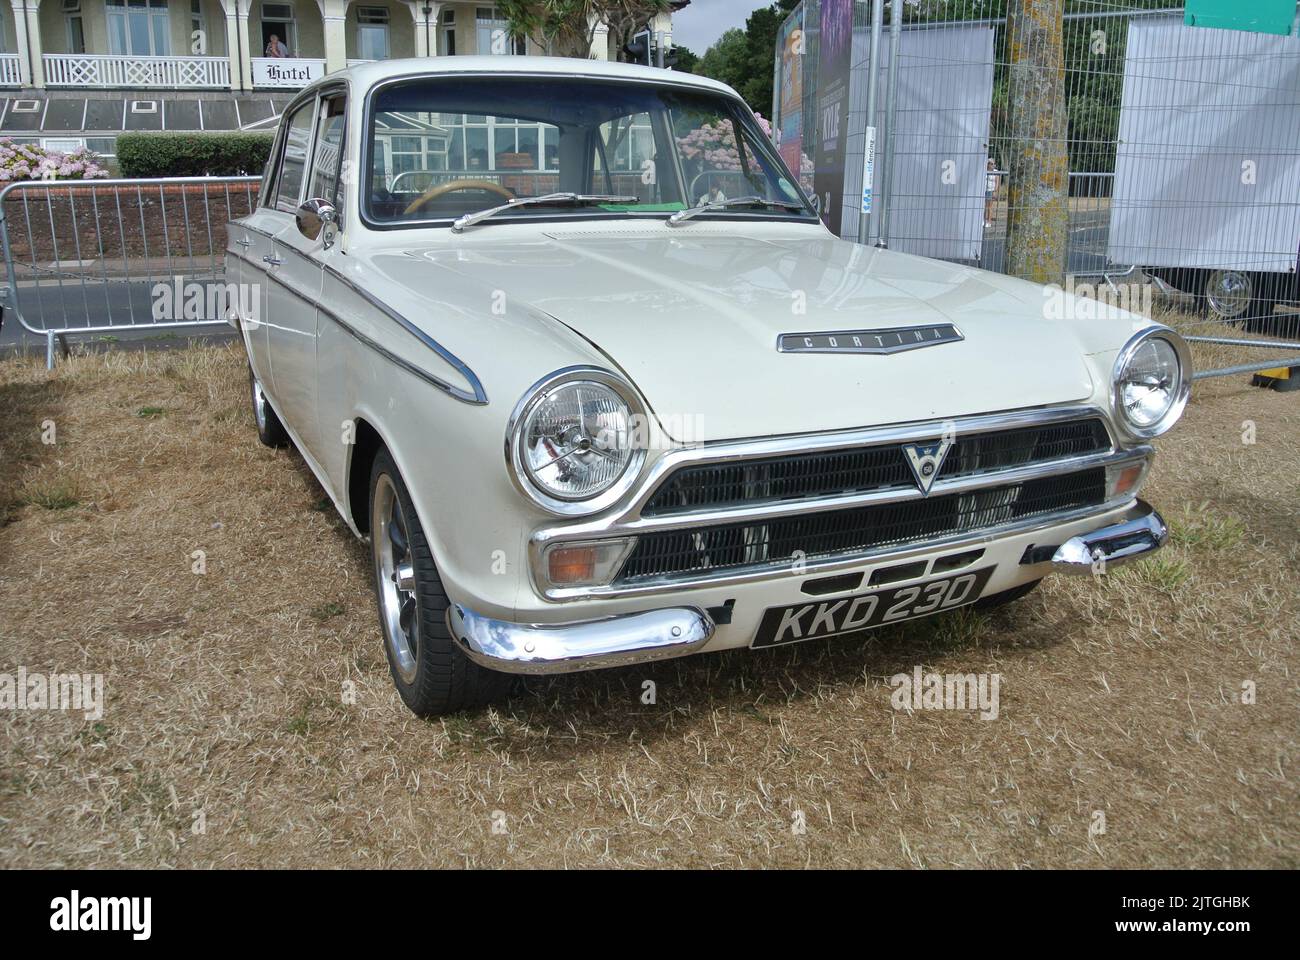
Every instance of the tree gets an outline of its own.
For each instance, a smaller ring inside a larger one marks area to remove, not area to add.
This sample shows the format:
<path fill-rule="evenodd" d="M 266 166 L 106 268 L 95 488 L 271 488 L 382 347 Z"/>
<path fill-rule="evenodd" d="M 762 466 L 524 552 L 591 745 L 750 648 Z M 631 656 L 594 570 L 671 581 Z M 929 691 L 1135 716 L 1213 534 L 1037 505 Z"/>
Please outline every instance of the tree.
<path fill-rule="evenodd" d="M 1007 273 L 1040 283 L 1060 283 L 1064 281 L 1068 219 L 1068 188 L 1067 119 L 1063 42 L 1063 0 L 1009 0 L 1007 25 L 1009 162 Z"/>
<path fill-rule="evenodd" d="M 723 33 L 721 37 L 708 49 L 700 59 L 695 72 L 735 87 L 742 85 L 744 80 L 748 52 L 747 39 L 744 31 L 739 28 L 731 28 Z"/>
<path fill-rule="evenodd" d="M 674 45 L 673 49 L 676 59 L 675 69 L 681 72 L 690 73 L 696 73 L 700 57 L 684 46 Z"/>
<path fill-rule="evenodd" d="M 601 23 L 608 25 L 610 35 L 620 46 L 645 27 L 655 16 L 670 11 L 670 0 L 496 0 L 496 8 L 507 22 L 510 35 L 514 38 L 528 38 L 560 55 L 588 58 L 597 27 Z"/>
<path fill-rule="evenodd" d="M 770 6 L 756 10 L 747 18 L 744 31 L 737 27 L 729 30 L 701 57 L 694 72 L 727 83 L 739 92 L 753 111 L 763 113 L 770 111 L 772 103 L 776 37 L 782 22 L 798 4 L 799 0 L 778 0 Z"/>

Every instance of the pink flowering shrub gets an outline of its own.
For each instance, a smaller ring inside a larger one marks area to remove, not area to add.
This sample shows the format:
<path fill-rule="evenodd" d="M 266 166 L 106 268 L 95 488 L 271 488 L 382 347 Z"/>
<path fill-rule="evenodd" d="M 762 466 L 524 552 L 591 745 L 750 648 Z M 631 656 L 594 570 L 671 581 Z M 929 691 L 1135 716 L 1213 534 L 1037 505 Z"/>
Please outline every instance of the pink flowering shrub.
<path fill-rule="evenodd" d="M 700 160 L 704 170 L 740 172 L 740 161 L 733 128 L 729 120 L 721 120 L 715 124 L 707 123 L 677 138 L 683 160 Z M 755 113 L 755 119 L 769 141 L 773 135 L 770 123 L 759 114 Z"/>
<path fill-rule="evenodd" d="M 45 149 L 36 144 L 14 143 L 10 138 L 2 138 L 0 142 L 0 183 L 27 180 L 74 180 L 107 178 L 110 172 L 102 166 L 99 157 L 82 147 L 66 154 Z"/>

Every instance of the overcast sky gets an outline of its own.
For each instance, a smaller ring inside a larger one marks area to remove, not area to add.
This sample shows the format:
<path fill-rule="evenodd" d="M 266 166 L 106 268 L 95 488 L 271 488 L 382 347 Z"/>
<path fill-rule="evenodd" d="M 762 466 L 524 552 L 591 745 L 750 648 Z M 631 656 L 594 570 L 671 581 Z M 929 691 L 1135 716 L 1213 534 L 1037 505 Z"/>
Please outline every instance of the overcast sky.
<path fill-rule="evenodd" d="M 698 55 L 702 55 L 726 30 L 733 27 L 744 28 L 745 20 L 755 9 L 771 5 L 772 0 L 692 0 L 691 4 L 673 17 L 673 44 L 685 46 Z"/>

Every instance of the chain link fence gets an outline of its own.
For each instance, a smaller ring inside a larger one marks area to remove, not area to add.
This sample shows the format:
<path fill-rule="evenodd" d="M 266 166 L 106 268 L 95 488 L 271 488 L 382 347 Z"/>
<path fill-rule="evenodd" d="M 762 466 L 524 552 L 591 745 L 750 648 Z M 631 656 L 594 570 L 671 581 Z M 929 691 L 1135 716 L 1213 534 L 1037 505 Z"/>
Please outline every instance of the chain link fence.
<path fill-rule="evenodd" d="M 1065 117 L 1067 287 L 1177 326 L 1194 344 L 1199 377 L 1300 365 L 1300 286 L 1300 29 L 1285 36 L 1189 26 L 1182 5 L 1158 2 L 1065 2 L 1060 22 L 1064 72 L 1030 88 L 1040 91 L 1038 110 Z M 1005 0 L 922 0 L 881 3 L 876 24 L 872 0 L 805 0 L 785 22 L 777 40 L 773 126 L 782 154 L 821 203 L 827 223 L 840 237 L 1015 274 L 1008 251 L 1008 224 L 1027 210 L 1010 206 L 1012 194 L 1039 203 L 1032 184 L 1016 184 L 1015 157 L 1043 144 L 1014 138 L 1011 121 L 1012 71 Z"/>

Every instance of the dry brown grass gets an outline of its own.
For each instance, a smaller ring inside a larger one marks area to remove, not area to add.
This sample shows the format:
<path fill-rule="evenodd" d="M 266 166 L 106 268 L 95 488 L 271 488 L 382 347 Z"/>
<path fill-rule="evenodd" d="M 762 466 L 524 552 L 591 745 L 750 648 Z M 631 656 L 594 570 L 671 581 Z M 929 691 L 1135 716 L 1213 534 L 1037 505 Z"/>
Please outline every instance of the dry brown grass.
<path fill-rule="evenodd" d="M 1249 388 L 1242 377 L 1204 389 L 1162 451 L 1148 494 L 1175 523 L 1175 543 L 1157 560 L 1096 582 L 1059 580 L 991 617 L 965 612 L 851 638 L 768 652 L 709 655 L 654 666 L 532 681 L 499 709 L 428 723 L 410 717 L 391 688 L 377 632 L 364 549 L 321 503 L 322 493 L 296 454 L 259 447 L 247 412 L 238 347 L 73 359 L 50 377 L 31 361 L 0 363 L 0 670 L 103 672 L 108 700 L 102 721 L 51 711 L 0 711 L 0 863 L 9 866 L 295 866 L 347 865 L 1217 867 L 1300 866 L 1296 768 L 1300 534 L 1300 398 Z M 1001 717 L 989 722 L 968 713 L 894 713 L 884 678 L 917 665 L 944 672 L 1000 672 Z M 640 703 L 642 680 L 658 681 L 658 704 Z M 59 443 L 41 445 L 38 425 L 54 419 Z M 1257 704 L 1239 703 L 1244 680 L 1258 684 Z M 208 574 L 190 573 L 194 550 L 206 551 Z M 1106 834 L 1088 835 L 1095 810 L 1106 812 Z M 1257 444 L 1241 444 L 1242 421 L 1255 421 Z M 804 812 L 806 834 L 791 830 L 795 811 Z M 207 832 L 191 830 L 201 808 Z"/>

